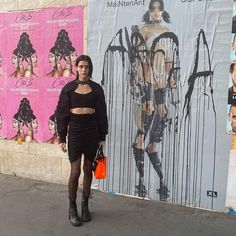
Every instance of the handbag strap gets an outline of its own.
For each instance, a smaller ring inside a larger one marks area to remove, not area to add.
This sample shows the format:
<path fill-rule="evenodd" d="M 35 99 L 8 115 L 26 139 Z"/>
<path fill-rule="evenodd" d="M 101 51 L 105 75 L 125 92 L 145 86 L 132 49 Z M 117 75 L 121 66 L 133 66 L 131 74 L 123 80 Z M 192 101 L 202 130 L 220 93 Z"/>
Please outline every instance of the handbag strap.
<path fill-rule="evenodd" d="M 99 146 L 97 150 L 95 160 L 102 160 L 104 157 L 103 150 L 102 146 Z"/>

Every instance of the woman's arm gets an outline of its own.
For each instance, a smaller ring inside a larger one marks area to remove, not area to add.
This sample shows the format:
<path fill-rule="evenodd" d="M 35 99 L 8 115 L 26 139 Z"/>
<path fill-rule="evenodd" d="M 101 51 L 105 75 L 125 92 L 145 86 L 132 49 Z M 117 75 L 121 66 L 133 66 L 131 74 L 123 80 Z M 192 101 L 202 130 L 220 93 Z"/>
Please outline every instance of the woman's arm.
<path fill-rule="evenodd" d="M 57 130 L 59 138 L 59 142 L 62 143 L 66 143 L 67 130 L 70 119 L 70 111 L 69 106 L 70 108 L 69 101 L 69 97 L 68 93 L 65 88 L 63 88 L 60 94 L 58 103 L 56 111 L 57 126 Z"/>
<path fill-rule="evenodd" d="M 97 98 L 95 108 L 96 115 L 98 123 L 99 129 L 99 140 L 100 142 L 105 141 L 105 136 L 107 135 L 108 131 L 108 123 L 107 114 L 105 98 L 104 92 L 102 88 L 102 87 L 99 86 L 97 94 Z"/>

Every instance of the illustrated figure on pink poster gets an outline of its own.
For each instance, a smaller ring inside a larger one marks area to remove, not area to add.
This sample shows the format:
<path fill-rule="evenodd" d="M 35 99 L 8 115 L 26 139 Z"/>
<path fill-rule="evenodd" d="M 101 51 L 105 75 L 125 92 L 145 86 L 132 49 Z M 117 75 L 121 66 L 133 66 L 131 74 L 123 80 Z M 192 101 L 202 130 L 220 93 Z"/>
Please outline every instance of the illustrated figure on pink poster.
<path fill-rule="evenodd" d="M 14 77 L 27 77 L 32 78 L 37 77 L 37 75 L 34 71 L 37 66 L 38 58 L 37 59 L 37 54 L 29 38 L 29 35 L 25 32 L 24 31 L 21 35 L 16 49 L 14 49 L 12 57 L 12 63 L 15 69 L 15 71 L 9 76 Z"/>
<path fill-rule="evenodd" d="M 20 103 L 19 109 L 18 110 L 16 114 L 14 115 L 12 125 L 13 123 L 13 128 L 15 132 L 15 136 L 11 138 L 11 140 L 15 140 L 19 142 L 37 142 L 37 140 L 35 140 L 34 136 L 38 131 L 38 122 L 36 117 L 33 113 L 33 111 L 31 108 L 29 100 L 27 98 L 23 98 Z"/>
<path fill-rule="evenodd" d="M 75 76 L 75 71 L 74 73 L 73 68 L 75 65 L 75 61 L 77 57 L 77 53 L 75 48 L 72 46 L 72 42 L 70 40 L 68 33 L 65 29 L 62 29 L 58 34 L 56 41 L 54 45 L 50 50 L 48 58 L 49 59 L 49 63 L 52 68 L 52 70 L 46 75 L 49 77 L 71 77 Z"/>
<path fill-rule="evenodd" d="M 12 137 L 11 140 L 15 140 L 15 141 L 19 140 L 23 142 L 25 139 L 25 137 L 23 129 L 23 125 L 24 125 L 22 120 L 18 112 L 13 116 L 13 118 L 12 122 L 14 133 L 15 131 L 15 136 Z"/>
<path fill-rule="evenodd" d="M 51 135 L 52 135 L 51 138 L 46 141 L 46 143 L 53 144 L 59 144 L 59 137 L 57 131 L 57 125 L 55 112 L 54 114 L 50 116 L 48 123 L 48 128 Z"/>

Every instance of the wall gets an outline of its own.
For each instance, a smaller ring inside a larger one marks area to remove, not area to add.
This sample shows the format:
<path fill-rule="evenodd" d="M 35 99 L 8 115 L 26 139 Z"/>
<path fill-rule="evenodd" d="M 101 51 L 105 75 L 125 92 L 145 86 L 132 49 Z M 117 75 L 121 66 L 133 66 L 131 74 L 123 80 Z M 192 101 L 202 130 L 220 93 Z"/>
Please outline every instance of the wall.
<path fill-rule="evenodd" d="M 47 144 L 42 144 L 28 143 L 18 144 L 14 141 L 0 140 L 0 173 L 34 179 L 55 183 L 66 184 L 69 176 L 69 164 L 68 160 L 67 155 L 63 153 L 57 145 Z"/>

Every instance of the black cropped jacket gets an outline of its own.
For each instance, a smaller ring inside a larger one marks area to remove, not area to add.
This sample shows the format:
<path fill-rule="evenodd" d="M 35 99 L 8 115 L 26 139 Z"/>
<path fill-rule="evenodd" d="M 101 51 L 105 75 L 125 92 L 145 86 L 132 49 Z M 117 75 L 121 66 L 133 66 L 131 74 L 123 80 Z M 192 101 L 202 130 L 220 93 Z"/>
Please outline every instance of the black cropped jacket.
<path fill-rule="evenodd" d="M 66 141 L 67 132 L 71 114 L 70 111 L 70 93 L 74 91 L 77 88 L 78 84 L 77 78 L 64 86 L 60 94 L 58 103 L 56 111 L 57 124 L 57 128 L 58 134 L 60 138 L 60 143 L 65 143 Z M 100 141 L 105 141 L 105 136 L 107 135 L 108 131 L 108 124 L 106 106 L 104 92 L 101 86 L 97 83 L 91 80 L 88 82 L 96 96 L 95 113 L 99 128 L 99 133 Z"/>

